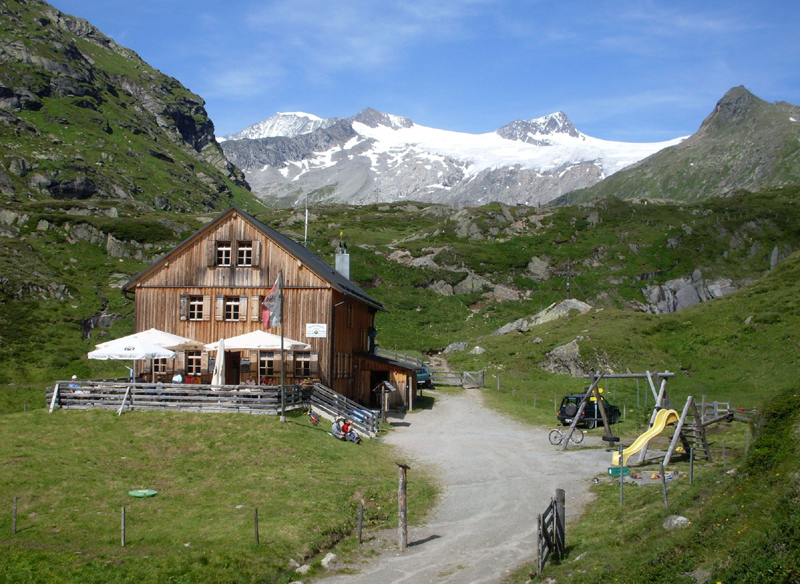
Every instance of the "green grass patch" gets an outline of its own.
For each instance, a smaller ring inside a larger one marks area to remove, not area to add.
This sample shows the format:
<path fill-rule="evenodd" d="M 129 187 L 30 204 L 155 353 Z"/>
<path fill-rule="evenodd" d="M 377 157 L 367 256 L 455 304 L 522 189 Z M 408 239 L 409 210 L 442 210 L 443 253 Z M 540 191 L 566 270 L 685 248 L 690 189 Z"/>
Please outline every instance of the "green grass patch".
<path fill-rule="evenodd" d="M 42 410 L 0 416 L 0 431 L 5 438 L 0 446 L 0 498 L 8 502 L 18 496 L 17 534 L 11 537 L 10 512 L 0 517 L 0 570 L 9 581 L 46 582 L 184 582 L 201 580 L 221 582 L 288 582 L 295 579 L 289 561 L 311 562 L 316 554 L 354 535 L 359 503 L 364 503 L 366 528 L 382 528 L 396 524 L 397 470 L 387 446 L 371 439 L 358 446 L 333 440 L 323 427 L 313 427 L 307 418 L 295 413 L 283 424 L 271 416 L 134 412 L 118 416 L 112 411 L 57 411 L 52 414 Z M 418 521 L 435 500 L 436 488 L 423 472 L 417 472 L 409 485 L 409 517 Z M 134 499 L 126 493 L 138 488 L 157 489 L 157 497 Z M 121 507 L 126 506 L 126 547 L 120 547 Z M 258 509 L 260 545 L 254 543 L 254 513 Z"/>

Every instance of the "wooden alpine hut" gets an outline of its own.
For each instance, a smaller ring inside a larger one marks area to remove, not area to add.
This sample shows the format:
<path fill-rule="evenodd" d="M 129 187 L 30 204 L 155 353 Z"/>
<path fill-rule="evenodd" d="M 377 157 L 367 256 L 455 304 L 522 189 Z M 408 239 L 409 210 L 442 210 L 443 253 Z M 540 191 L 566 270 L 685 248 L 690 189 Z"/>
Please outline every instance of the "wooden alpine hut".
<path fill-rule="evenodd" d="M 375 355 L 376 340 L 375 315 L 386 308 L 348 279 L 349 274 L 337 271 L 310 250 L 233 206 L 124 285 L 123 291 L 135 298 L 135 332 L 155 328 L 200 342 L 179 352 L 179 358 L 153 361 L 151 374 L 168 381 L 175 370 L 182 370 L 188 379 L 205 383 L 210 382 L 215 358 L 225 358 L 225 382 L 228 386 L 255 382 L 271 386 L 281 379 L 281 352 L 275 348 L 228 351 L 218 357 L 201 346 L 261 329 L 279 336 L 282 325 L 284 338 L 308 345 L 310 349 L 286 351 L 284 360 L 286 384 L 315 379 L 339 393 L 369 406 L 377 406 L 379 396 L 372 390 L 386 381 L 398 389 L 393 402 L 410 407 L 416 387 L 416 375 L 412 365 L 385 360 Z M 265 300 L 280 278 L 283 322 L 275 326 L 265 309 Z M 349 269 L 349 257 L 341 247 L 336 260 Z M 149 370 L 151 364 L 143 361 L 139 366 Z"/>

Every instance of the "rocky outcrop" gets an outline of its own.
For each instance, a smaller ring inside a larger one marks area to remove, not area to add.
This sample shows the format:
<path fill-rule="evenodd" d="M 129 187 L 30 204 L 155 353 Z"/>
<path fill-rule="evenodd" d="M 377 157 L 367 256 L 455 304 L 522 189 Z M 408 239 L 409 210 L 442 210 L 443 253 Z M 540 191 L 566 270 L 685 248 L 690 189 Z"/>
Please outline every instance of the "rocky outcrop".
<path fill-rule="evenodd" d="M 551 373 L 568 374 L 574 377 L 581 377 L 585 374 L 583 361 L 580 354 L 580 350 L 576 339 L 567 344 L 556 347 L 546 355 L 547 359 L 541 365 L 544 370 Z"/>
<path fill-rule="evenodd" d="M 178 82 L 147 65 L 136 53 L 119 45 L 84 20 L 69 16 L 39 0 L 0 5 L 0 18 L 14 34 L 0 40 L 0 134 L 4 157 L 0 161 L 0 193 L 22 199 L 53 198 L 63 200 L 109 199 L 138 199 L 149 206 L 159 197 L 171 201 L 172 210 L 227 208 L 233 195 L 230 183 L 247 189 L 243 173 L 227 160 L 215 139 L 214 128 L 201 99 Z M 52 100 L 58 100 L 57 107 L 47 107 Z M 154 184 L 163 192 L 153 193 Z"/>
<path fill-rule="evenodd" d="M 527 332 L 534 327 L 544 323 L 568 316 L 571 312 L 576 311 L 580 314 L 591 310 L 591 306 L 581 301 L 574 299 L 567 299 L 558 304 L 554 303 L 549 306 L 532 317 L 519 319 L 511 323 L 508 323 L 491 334 L 496 335 L 506 334 L 515 331 L 522 332 Z"/>
<path fill-rule="evenodd" d="M 690 306 L 732 293 L 740 288 L 732 279 L 722 278 L 712 281 L 704 281 L 701 270 L 697 270 L 688 278 L 680 278 L 671 280 L 659 285 L 647 286 L 641 290 L 645 298 L 645 311 L 658 314 L 676 312 Z"/>

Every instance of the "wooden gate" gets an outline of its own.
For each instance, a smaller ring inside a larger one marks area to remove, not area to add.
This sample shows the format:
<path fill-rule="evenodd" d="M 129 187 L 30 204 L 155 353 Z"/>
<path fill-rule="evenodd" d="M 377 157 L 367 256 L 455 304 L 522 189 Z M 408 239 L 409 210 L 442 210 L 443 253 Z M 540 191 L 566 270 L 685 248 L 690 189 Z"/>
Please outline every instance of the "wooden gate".
<path fill-rule="evenodd" d="M 552 557 L 558 561 L 564 556 L 565 548 L 565 490 L 557 489 L 555 495 L 544 512 L 538 516 L 537 561 L 537 573 L 541 574 L 546 563 Z"/>

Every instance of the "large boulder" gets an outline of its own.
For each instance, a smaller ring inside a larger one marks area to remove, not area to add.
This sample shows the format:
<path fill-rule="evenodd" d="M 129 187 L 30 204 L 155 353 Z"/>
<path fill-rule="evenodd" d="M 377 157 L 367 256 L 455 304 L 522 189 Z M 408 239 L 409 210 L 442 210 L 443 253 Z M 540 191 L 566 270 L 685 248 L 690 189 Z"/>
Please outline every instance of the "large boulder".
<path fill-rule="evenodd" d="M 581 377 L 585 374 L 584 367 L 581 357 L 577 339 L 569 343 L 556 347 L 546 355 L 547 359 L 541 365 L 544 370 L 551 373 L 568 374 L 574 377 Z"/>
<path fill-rule="evenodd" d="M 591 309 L 591 306 L 581 301 L 574 299 L 567 299 L 559 303 L 554 303 L 549 306 L 532 317 L 522 318 L 507 324 L 492 333 L 494 335 L 506 334 L 514 331 L 527 332 L 536 326 L 544 323 L 568 316 L 571 311 L 577 311 L 583 313 Z"/>

